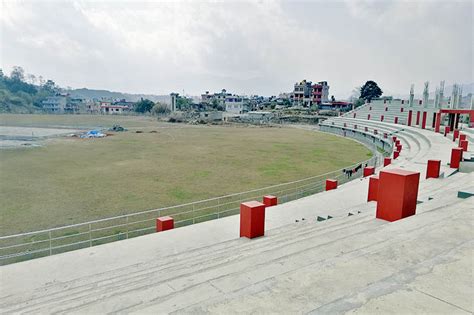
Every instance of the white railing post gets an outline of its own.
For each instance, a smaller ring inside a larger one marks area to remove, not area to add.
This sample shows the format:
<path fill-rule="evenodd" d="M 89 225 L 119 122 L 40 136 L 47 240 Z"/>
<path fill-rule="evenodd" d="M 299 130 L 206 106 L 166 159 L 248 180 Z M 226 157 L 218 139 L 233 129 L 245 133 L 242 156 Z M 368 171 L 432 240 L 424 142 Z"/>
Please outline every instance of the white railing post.
<path fill-rule="evenodd" d="M 49 234 L 49 255 L 52 255 L 52 234 L 51 229 L 48 234 Z"/>
<path fill-rule="evenodd" d="M 91 223 L 89 223 L 88 227 L 89 225 L 89 246 L 92 247 L 92 243 L 91 228 Z"/>

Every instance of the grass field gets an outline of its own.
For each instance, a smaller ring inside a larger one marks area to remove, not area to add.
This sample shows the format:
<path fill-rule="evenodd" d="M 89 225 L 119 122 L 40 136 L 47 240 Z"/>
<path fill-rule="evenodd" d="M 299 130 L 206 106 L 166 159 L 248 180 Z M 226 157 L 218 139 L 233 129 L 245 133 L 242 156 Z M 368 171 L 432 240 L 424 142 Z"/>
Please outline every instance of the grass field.
<path fill-rule="evenodd" d="M 235 126 L 196 126 L 160 123 L 151 118 L 135 117 L 25 115 L 0 115 L 0 124 L 11 126 L 38 126 L 45 127 L 58 126 L 71 128 L 100 126 L 109 127 L 116 123 L 130 128 L 129 132 L 117 133 L 102 139 L 57 138 L 49 140 L 44 147 L 0 150 L 0 234 L 4 235 L 75 223 L 153 208 L 164 207 L 289 181 L 325 173 L 371 157 L 369 150 L 356 142 L 327 134 L 307 131 L 291 128 L 266 128 Z"/>

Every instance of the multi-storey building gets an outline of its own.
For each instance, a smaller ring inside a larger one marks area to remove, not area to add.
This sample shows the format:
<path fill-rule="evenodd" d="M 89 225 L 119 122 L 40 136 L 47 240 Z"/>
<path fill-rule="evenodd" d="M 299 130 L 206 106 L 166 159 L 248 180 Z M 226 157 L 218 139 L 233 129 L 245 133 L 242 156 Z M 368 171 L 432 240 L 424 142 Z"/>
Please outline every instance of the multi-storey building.
<path fill-rule="evenodd" d="M 242 114 L 244 110 L 244 101 L 243 97 L 236 95 L 229 95 L 231 96 L 226 96 L 225 101 L 225 108 L 226 112 L 228 112 L 236 114 Z"/>
<path fill-rule="evenodd" d="M 327 81 L 321 81 L 314 84 L 310 81 L 303 80 L 303 81 L 295 83 L 293 91 L 290 96 L 290 100 L 293 106 L 298 106 L 309 107 L 315 104 L 327 103 L 329 100 L 329 86 Z"/>
<path fill-rule="evenodd" d="M 317 83 L 312 85 L 312 103 L 318 105 L 322 103 L 327 103 L 329 100 L 329 87 L 327 81 L 321 81 Z"/>
<path fill-rule="evenodd" d="M 42 101 L 43 110 L 47 112 L 54 113 L 63 113 L 66 111 L 67 103 L 67 95 L 59 94 L 58 95 L 49 97 Z"/>
<path fill-rule="evenodd" d="M 290 97 L 293 106 L 297 106 L 310 107 L 312 104 L 312 82 L 310 81 L 303 80 L 303 81 L 295 83 L 293 92 Z"/>

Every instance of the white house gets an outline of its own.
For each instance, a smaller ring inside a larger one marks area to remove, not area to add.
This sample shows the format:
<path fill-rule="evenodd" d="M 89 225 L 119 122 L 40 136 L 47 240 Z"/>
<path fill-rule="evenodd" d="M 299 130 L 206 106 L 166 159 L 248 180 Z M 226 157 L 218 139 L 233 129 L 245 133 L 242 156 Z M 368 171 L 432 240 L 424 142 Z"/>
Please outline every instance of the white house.
<path fill-rule="evenodd" d="M 244 105 L 244 101 L 242 97 L 236 95 L 232 95 L 230 96 L 226 96 L 225 101 L 225 108 L 226 112 L 237 114 L 241 114 L 243 113 Z"/>

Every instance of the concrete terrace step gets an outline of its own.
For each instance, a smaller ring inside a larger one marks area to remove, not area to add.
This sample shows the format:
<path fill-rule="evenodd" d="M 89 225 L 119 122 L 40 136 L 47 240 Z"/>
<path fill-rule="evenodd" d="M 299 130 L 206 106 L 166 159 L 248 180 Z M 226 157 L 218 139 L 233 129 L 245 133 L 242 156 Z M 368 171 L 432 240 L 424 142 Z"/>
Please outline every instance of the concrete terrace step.
<path fill-rule="evenodd" d="M 191 285 L 178 279 L 202 272 L 210 272 L 214 274 L 215 270 L 208 270 L 221 266 L 223 261 L 227 263 L 234 261 L 241 262 L 245 259 L 265 253 L 275 253 L 275 257 L 292 254 L 290 248 L 302 242 L 317 241 L 333 234 L 340 236 L 359 225 L 371 225 L 371 222 L 382 222 L 373 220 L 373 212 L 349 217 L 345 217 L 317 223 L 309 220 L 304 222 L 269 231 L 265 238 L 250 241 L 242 239 L 222 243 L 185 253 L 180 253 L 158 262 L 153 261 L 104 274 L 53 285 L 43 289 L 32 296 L 9 297 L 1 300 L 1 309 L 8 311 L 28 311 L 39 312 L 43 310 L 68 311 L 81 307 L 77 311 L 98 310 L 96 303 L 106 298 L 105 304 L 108 309 L 117 303 L 122 308 L 121 298 L 114 295 L 126 294 L 130 289 L 139 290 L 151 285 L 159 286 L 162 281 L 172 281 L 171 286 L 176 289 L 176 283 L 181 285 L 180 289 L 185 289 Z M 419 206 L 419 213 L 434 210 L 440 206 L 438 202 L 427 202 Z M 445 198 L 446 203 L 453 203 L 457 198 Z M 14 304 L 15 308 L 8 308 L 9 304 Z M 144 290 L 148 296 L 148 290 Z M 365 207 L 361 204 L 360 209 Z M 315 243 L 310 242 L 309 246 Z"/>
<path fill-rule="evenodd" d="M 131 270 L 122 270 L 113 278 L 106 274 L 101 281 L 95 276 L 70 283 L 63 283 L 43 289 L 32 296 L 21 295 L 1 300 L 1 309 L 8 312 L 26 311 L 41 312 L 42 309 L 49 310 L 53 307 L 58 307 L 57 311 L 64 310 L 65 303 L 79 300 L 81 305 L 103 298 L 105 293 L 109 298 L 113 295 L 126 292 L 132 287 L 137 289 L 136 285 L 156 285 L 163 281 L 172 281 L 184 276 L 189 276 L 198 272 L 205 272 L 211 268 L 217 268 L 222 264 L 222 260 L 228 263 L 234 261 L 242 262 L 245 258 L 259 259 L 258 253 L 272 253 L 272 257 L 286 256 L 290 253 L 293 246 L 311 239 L 327 239 L 327 235 L 335 233 L 341 236 L 350 231 L 352 226 L 360 226 L 361 230 L 366 230 L 365 222 L 374 222 L 370 216 L 366 214 L 364 215 L 354 216 L 317 223 L 295 224 L 300 229 L 296 234 L 293 228 L 281 228 L 278 233 L 269 235 L 264 238 L 248 241 L 242 239 L 232 242 L 227 242 L 224 251 L 219 244 L 215 254 L 213 246 L 204 249 L 198 256 L 188 257 L 187 253 L 176 256 L 176 260 L 163 264 L 151 262 L 141 265 L 139 269 L 132 272 L 137 266 Z M 314 242 L 308 242 L 306 246 L 313 246 Z M 287 229 L 287 233 L 281 233 Z M 226 273 L 231 271 L 226 269 Z"/>

